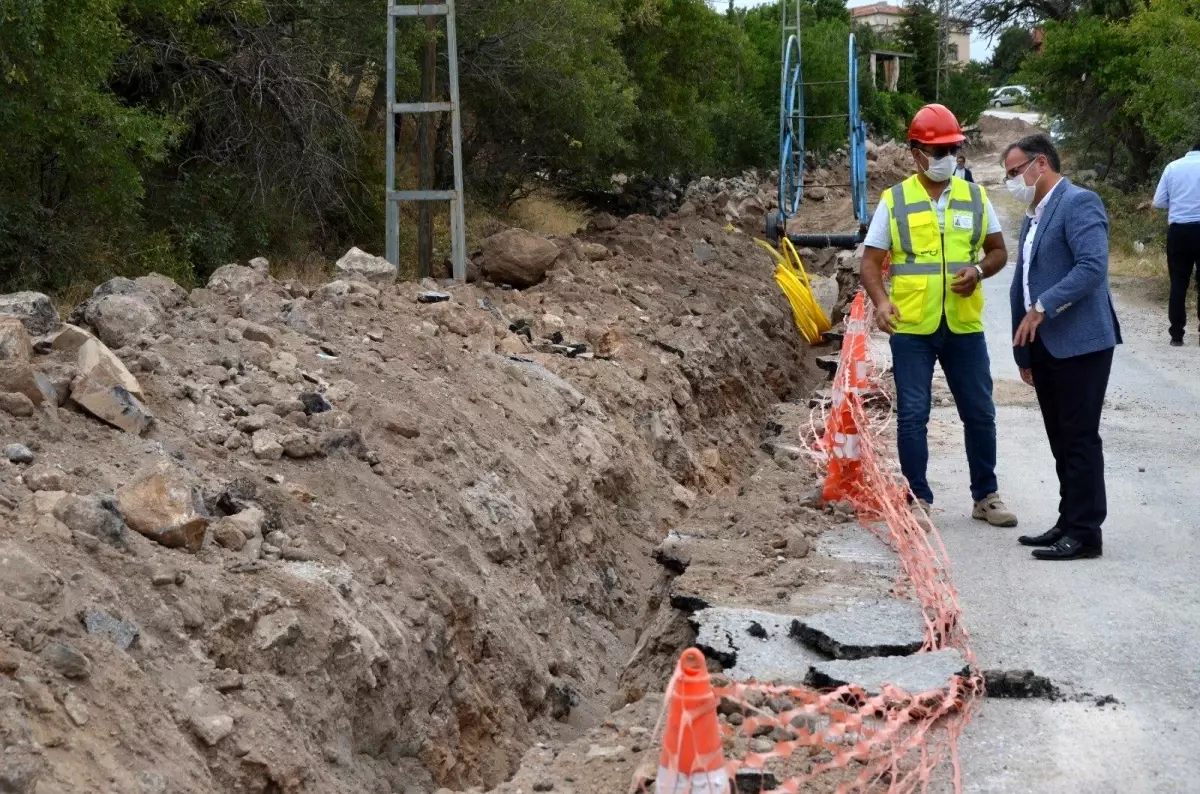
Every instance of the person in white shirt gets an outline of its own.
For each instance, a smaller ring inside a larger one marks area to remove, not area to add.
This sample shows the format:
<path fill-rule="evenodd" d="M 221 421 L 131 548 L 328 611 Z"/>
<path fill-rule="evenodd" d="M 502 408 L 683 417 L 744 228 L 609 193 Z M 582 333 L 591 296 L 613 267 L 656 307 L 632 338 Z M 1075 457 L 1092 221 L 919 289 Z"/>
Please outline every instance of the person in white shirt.
<path fill-rule="evenodd" d="M 1153 202 L 1155 208 L 1168 210 L 1168 223 L 1167 252 L 1170 286 L 1168 305 L 1169 330 L 1172 346 L 1182 346 L 1186 322 L 1186 298 L 1193 271 L 1196 271 L 1197 286 L 1200 291 L 1200 141 L 1196 141 L 1192 151 L 1167 165 L 1160 179 Z"/>
<path fill-rule="evenodd" d="M 968 182 L 974 182 L 972 171 L 967 166 L 965 155 L 960 153 L 957 157 L 955 170 L 953 175 Z"/>

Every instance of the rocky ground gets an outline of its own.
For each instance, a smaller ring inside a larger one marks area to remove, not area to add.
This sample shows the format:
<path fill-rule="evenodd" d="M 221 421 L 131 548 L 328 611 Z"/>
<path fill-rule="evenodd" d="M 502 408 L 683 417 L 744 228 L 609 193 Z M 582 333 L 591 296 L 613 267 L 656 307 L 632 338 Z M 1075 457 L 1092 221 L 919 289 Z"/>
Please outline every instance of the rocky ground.
<path fill-rule="evenodd" d="M 597 217 L 580 237 L 546 239 L 514 229 L 491 238 L 474 258 L 474 285 L 393 284 L 394 270 L 360 251 L 342 258 L 337 279 L 321 286 L 275 280 L 265 260 L 221 268 L 204 287 L 188 292 L 161 276 L 111 280 L 62 322 L 47 298 L 27 292 L 0 300 L 0 513 L 0 792 L 414 792 L 496 786 L 514 776 L 527 749 L 603 729 L 609 710 L 660 691 L 675 654 L 693 638 L 671 554 L 689 554 L 688 570 L 748 604 L 789 600 L 792 590 L 848 574 L 811 554 L 812 541 L 833 519 L 799 503 L 812 475 L 794 436 L 812 390 L 824 377 L 799 337 L 767 256 L 747 233 L 770 205 L 770 187 L 751 184 L 732 218 L 719 192 L 696 195 L 667 219 Z M 809 270 L 829 278 L 825 307 L 834 312 L 853 280 L 852 257 L 809 254 Z"/>

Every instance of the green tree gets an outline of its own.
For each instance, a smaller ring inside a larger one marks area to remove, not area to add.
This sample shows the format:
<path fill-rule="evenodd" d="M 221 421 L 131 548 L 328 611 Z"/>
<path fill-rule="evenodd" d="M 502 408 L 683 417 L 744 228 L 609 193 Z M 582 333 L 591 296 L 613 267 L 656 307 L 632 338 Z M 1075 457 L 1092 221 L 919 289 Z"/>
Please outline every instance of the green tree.
<path fill-rule="evenodd" d="M 1011 27 L 1005 29 L 1001 34 L 994 50 L 990 64 L 992 84 L 997 86 L 1007 84 L 1020 69 L 1026 58 L 1033 52 L 1034 44 L 1032 34 L 1025 27 Z"/>
<path fill-rule="evenodd" d="M 1142 60 L 1138 64 L 1140 76 L 1131 90 L 1131 109 L 1141 121 L 1147 136 L 1158 148 L 1158 163 L 1178 157 L 1200 140 L 1200 56 L 1200 2 L 1196 0 L 1158 0 L 1134 15 L 1128 25 L 1129 36 L 1143 50 Z"/>
<path fill-rule="evenodd" d="M 145 108 L 127 106 L 108 87 L 109 77 L 130 43 L 120 21 L 124 0 L 1 0 L 0 5 L 0 138 L 4 149 L 0 161 L 0 275 L 8 285 L 66 285 L 78 262 L 93 262 L 95 270 L 117 269 L 137 246 L 128 243 L 138 224 L 138 209 L 145 190 L 141 170 L 164 159 L 179 126 Z"/>
<path fill-rule="evenodd" d="M 1144 56 L 1141 45 L 1123 24 L 1115 24 L 1093 16 L 1085 16 L 1071 23 L 1052 23 L 1047 25 L 1041 55 L 1027 60 L 1019 78 L 1033 89 L 1034 100 L 1048 115 L 1060 119 L 1072 148 L 1094 164 L 1106 165 L 1108 169 L 1146 171 L 1154 161 L 1157 151 L 1132 100 L 1143 74 Z"/>
<path fill-rule="evenodd" d="M 497 204 L 509 201 L 539 173 L 574 184 L 584 184 L 611 177 L 612 169 L 630 154 L 628 132 L 634 116 L 636 96 L 627 65 L 616 45 L 622 33 L 621 0 L 469 0 L 461 6 L 459 38 L 464 44 L 460 51 L 463 102 L 466 109 L 464 155 L 469 164 L 473 189 L 484 199 Z M 448 143 L 448 128 L 443 124 L 441 138 Z"/>
<path fill-rule="evenodd" d="M 963 126 L 974 125 L 987 107 L 990 94 L 988 83 L 988 68 L 983 64 L 975 62 L 964 64 L 957 64 L 950 68 L 944 75 L 940 101 L 950 109 Z"/>
<path fill-rule="evenodd" d="M 939 19 L 931 0 L 914 0 L 906 6 L 906 11 L 896 31 L 897 42 L 903 51 L 912 55 L 903 65 L 900 88 L 904 92 L 913 93 L 931 102 L 937 94 L 938 73 Z"/>

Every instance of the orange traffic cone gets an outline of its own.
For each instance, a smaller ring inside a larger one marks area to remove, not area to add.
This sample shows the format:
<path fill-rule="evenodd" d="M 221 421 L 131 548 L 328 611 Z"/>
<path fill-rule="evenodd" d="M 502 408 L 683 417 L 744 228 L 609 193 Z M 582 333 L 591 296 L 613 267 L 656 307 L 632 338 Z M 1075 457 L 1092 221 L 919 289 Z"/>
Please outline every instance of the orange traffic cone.
<path fill-rule="evenodd" d="M 833 384 L 833 405 L 821 443 L 829 454 L 828 469 L 822 491 L 823 501 L 852 500 L 861 484 L 861 468 L 858 432 L 853 413 L 853 405 L 858 402 L 867 383 L 869 368 L 867 338 L 869 329 L 863 292 L 859 292 L 852 305 L 842 349 L 840 365 Z"/>
<path fill-rule="evenodd" d="M 666 708 L 667 718 L 655 787 L 656 794 L 727 794 L 730 790 L 729 777 L 726 769 L 716 710 L 716 699 L 702 651 L 689 647 L 681 656 L 668 688 Z"/>

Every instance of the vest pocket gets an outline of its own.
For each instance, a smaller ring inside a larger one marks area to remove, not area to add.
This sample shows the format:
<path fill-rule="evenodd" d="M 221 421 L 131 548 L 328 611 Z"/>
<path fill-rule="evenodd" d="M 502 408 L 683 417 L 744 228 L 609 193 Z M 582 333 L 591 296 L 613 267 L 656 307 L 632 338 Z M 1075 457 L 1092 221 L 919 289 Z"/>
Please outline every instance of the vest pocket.
<path fill-rule="evenodd" d="M 940 232 L 935 215 L 932 210 L 912 214 L 909 219 L 909 227 L 913 249 L 917 257 L 923 257 L 940 258 L 941 247 Z"/>
<path fill-rule="evenodd" d="M 955 302 L 957 306 L 957 317 L 960 323 L 964 324 L 981 322 L 984 304 L 983 286 L 981 282 L 971 296 L 964 298 L 955 296 Z"/>
<path fill-rule="evenodd" d="M 892 300 L 900 314 L 899 325 L 913 325 L 918 324 L 922 321 L 925 311 L 925 298 L 930 279 L 922 276 L 902 276 L 892 278 Z"/>

